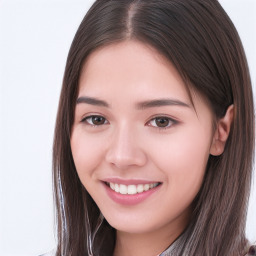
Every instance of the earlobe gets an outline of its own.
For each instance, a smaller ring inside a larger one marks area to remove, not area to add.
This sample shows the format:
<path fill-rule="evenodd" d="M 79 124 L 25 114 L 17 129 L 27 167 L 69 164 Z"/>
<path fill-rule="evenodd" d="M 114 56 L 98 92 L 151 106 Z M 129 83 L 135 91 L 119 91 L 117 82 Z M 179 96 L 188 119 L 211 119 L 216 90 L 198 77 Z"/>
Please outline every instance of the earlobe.
<path fill-rule="evenodd" d="M 233 104 L 229 106 L 224 117 L 218 120 L 217 125 L 213 138 L 212 144 L 210 150 L 210 154 L 216 156 L 217 156 L 221 155 L 224 151 L 225 145 L 229 135 L 231 126 L 233 121 L 234 115 L 234 106 Z"/>

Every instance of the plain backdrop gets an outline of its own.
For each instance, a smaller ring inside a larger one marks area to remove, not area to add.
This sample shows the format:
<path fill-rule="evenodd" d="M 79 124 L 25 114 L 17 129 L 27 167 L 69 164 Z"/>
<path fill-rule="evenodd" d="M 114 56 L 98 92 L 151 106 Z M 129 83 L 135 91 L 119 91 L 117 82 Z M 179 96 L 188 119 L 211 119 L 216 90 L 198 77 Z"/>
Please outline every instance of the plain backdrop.
<path fill-rule="evenodd" d="M 86 12 L 93 1 L 63 0 L 0 0 L 0 256 L 7 256 L 38 255 L 55 247 L 51 171 L 51 158 L 53 134 L 58 101 L 67 54 L 72 40 L 77 28 Z M 254 90 L 255 92 L 256 72 L 256 0 L 220 0 L 221 4 L 230 16 L 238 30 L 245 48 L 251 72 Z M 256 189 L 254 188 L 250 203 L 247 225 L 247 237 L 252 241 L 256 241 Z"/>

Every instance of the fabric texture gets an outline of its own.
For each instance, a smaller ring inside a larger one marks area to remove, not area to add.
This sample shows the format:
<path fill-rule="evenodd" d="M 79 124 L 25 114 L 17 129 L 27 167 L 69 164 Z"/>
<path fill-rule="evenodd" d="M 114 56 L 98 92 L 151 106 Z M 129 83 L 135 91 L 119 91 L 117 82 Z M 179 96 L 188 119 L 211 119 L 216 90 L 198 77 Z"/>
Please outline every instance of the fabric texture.
<path fill-rule="evenodd" d="M 38 255 L 41 256 L 55 256 L 55 252 L 54 250 L 52 251 L 44 254 Z"/>
<path fill-rule="evenodd" d="M 175 255 L 173 251 L 175 247 L 175 243 L 176 245 L 179 239 L 177 239 L 169 248 L 162 253 L 156 256 L 175 256 Z M 247 252 L 244 256 L 256 256 L 256 245 L 253 245 L 249 247 L 250 248 L 246 250 Z M 40 255 L 38 256 L 55 256 L 55 252 L 53 249 L 53 251 Z"/>

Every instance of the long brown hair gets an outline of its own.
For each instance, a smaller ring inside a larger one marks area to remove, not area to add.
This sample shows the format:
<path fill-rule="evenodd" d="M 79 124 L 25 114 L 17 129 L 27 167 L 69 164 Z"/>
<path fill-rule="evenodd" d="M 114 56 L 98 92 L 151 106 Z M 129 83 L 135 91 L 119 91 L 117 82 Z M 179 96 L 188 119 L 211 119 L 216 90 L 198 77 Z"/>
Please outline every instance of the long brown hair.
<path fill-rule="evenodd" d="M 186 231 L 173 248 L 172 255 L 203 255 L 208 256 L 241 255 L 246 245 L 245 230 L 247 207 L 252 175 L 252 168 L 254 145 L 254 116 L 252 88 L 246 58 L 239 36 L 233 24 L 217 0 L 98 0 L 93 5 L 83 20 L 75 36 L 68 55 L 60 99 L 56 125 L 53 152 L 53 173 L 58 235 L 57 256 L 73 255 L 112 255 L 115 244 L 115 230 L 103 219 L 97 206 L 79 180 L 73 160 L 70 144 L 70 138 L 74 117 L 75 102 L 77 98 L 79 77 L 84 63 L 89 55 L 100 47 L 126 40 L 137 40 L 150 45 L 172 62 L 188 87 L 188 91 L 195 90 L 208 100 L 215 115 L 216 119 L 223 117 L 228 107 L 233 103 L 235 112 L 230 134 L 224 152 L 221 156 L 209 156 L 203 184 L 199 193 L 193 202 L 194 208 L 191 221 Z"/>

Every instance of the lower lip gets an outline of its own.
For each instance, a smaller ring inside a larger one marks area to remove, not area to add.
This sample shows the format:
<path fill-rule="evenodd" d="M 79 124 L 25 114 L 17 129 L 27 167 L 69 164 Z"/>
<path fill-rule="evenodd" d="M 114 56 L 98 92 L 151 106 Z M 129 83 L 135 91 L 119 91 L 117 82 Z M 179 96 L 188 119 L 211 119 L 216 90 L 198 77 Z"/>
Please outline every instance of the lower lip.
<path fill-rule="evenodd" d="M 119 204 L 126 205 L 134 205 L 138 204 L 142 202 L 148 198 L 160 189 L 161 185 L 161 184 L 154 188 L 147 190 L 149 191 L 144 191 L 144 192 L 131 195 L 127 194 L 122 194 L 118 193 L 113 190 L 107 185 L 104 183 L 107 193 L 111 199 L 115 202 Z"/>

